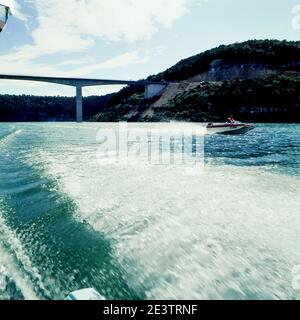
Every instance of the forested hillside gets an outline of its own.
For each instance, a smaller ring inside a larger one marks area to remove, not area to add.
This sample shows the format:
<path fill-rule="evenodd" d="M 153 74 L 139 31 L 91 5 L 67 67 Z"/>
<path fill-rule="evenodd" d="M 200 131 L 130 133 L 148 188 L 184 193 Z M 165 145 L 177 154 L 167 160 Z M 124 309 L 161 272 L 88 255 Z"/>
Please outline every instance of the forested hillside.
<path fill-rule="evenodd" d="M 149 76 L 147 80 L 166 81 L 171 83 L 160 98 L 144 99 L 143 87 L 133 86 L 124 88 L 120 92 L 104 96 L 92 96 L 84 99 L 84 121 L 165 121 L 172 120 L 195 121 L 221 121 L 230 113 L 234 113 L 237 118 L 246 121 L 277 121 L 300 122 L 300 41 L 260 40 L 251 40 L 241 43 L 237 43 L 212 49 L 181 61 L 172 67 L 156 75 Z M 1 95 L 0 100 L 0 121 L 49 121 L 53 120 L 70 121 L 75 119 L 75 99 L 66 97 L 49 97 L 15 96 Z"/>

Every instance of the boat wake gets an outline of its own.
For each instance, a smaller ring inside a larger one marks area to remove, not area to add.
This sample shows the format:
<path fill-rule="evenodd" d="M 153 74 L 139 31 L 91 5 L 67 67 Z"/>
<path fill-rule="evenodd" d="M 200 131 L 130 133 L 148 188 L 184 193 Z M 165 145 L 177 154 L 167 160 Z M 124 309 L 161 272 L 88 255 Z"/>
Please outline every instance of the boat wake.
<path fill-rule="evenodd" d="M 300 181 L 298 176 L 265 171 L 265 165 L 261 167 L 241 166 L 221 163 L 222 157 L 217 165 L 206 164 L 199 175 L 186 175 L 181 166 L 148 166 L 136 159 L 129 166 L 119 166 L 110 162 L 102 167 L 97 160 L 97 144 L 93 143 L 97 130 L 93 127 L 78 131 L 78 127 L 51 129 L 37 126 L 38 131 L 26 130 L 16 139 L 11 139 L 14 135 L 6 137 L 5 148 L 0 150 L 0 274 L 0 283 L 4 289 L 0 293 L 0 298 L 61 299 L 71 292 L 83 288 L 93 287 L 108 299 L 299 299 L 299 293 L 292 288 L 293 267 L 300 264 L 300 219 L 298 210 L 300 201 Z M 237 154 L 236 147 L 243 138 L 229 139 L 215 136 L 221 151 L 225 142 L 233 150 L 230 159 Z M 242 148 L 238 155 L 248 155 L 248 151 Z M 217 148 L 211 147 L 209 155 L 215 155 Z M 162 131 L 168 133 L 163 126 Z"/>
<path fill-rule="evenodd" d="M 200 177 L 185 176 L 178 168 L 148 168 L 141 166 L 123 168 L 111 167 L 99 168 L 93 158 L 93 154 L 87 152 L 72 161 L 72 166 L 65 165 L 62 156 L 44 152 L 39 155 L 44 159 L 46 172 L 57 180 L 62 192 L 74 200 L 78 209 L 75 214 L 79 221 L 86 221 L 97 231 L 105 234 L 114 245 L 114 254 L 122 267 L 124 274 L 130 285 L 139 295 L 149 299 L 288 299 L 297 297 L 291 285 L 291 270 L 300 261 L 299 246 L 299 222 L 298 205 L 300 198 L 300 181 L 291 177 L 262 172 L 258 175 L 257 170 L 233 166 L 213 167 L 208 165 Z"/>
<path fill-rule="evenodd" d="M 2 147 L 7 143 L 8 143 L 23 131 L 20 129 L 16 130 L 15 131 L 4 134 L 1 136 L 0 137 L 0 147 Z"/>
<path fill-rule="evenodd" d="M 15 233 L 7 225 L 1 213 L 1 208 L 0 211 L 0 235 L 1 233 L 0 243 L 0 300 L 21 300 L 25 299 L 32 300 L 37 300 L 38 298 L 32 286 L 33 275 L 36 274 L 36 278 L 40 278 L 36 270 L 32 265 L 30 259 L 23 249 L 19 239 Z"/>

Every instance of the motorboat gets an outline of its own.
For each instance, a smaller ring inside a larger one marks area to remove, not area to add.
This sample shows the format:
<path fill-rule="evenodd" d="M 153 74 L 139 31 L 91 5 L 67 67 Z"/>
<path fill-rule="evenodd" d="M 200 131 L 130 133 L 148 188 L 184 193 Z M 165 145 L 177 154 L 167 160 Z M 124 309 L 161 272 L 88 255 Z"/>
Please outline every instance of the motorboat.
<path fill-rule="evenodd" d="M 226 123 L 221 123 L 217 124 L 209 123 L 207 126 L 207 132 L 213 134 L 232 134 L 230 135 L 239 134 L 244 134 L 255 128 L 255 126 L 251 124 L 245 124 L 241 122 L 235 121 L 236 122 Z"/>

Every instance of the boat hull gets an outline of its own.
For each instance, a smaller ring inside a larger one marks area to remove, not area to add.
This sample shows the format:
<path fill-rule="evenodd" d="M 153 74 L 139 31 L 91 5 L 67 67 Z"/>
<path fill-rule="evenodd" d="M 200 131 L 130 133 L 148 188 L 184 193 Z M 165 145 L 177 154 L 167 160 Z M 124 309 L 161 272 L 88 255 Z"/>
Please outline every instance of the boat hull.
<path fill-rule="evenodd" d="M 245 124 L 222 124 L 218 125 L 211 125 L 207 126 L 207 131 L 210 133 L 214 134 L 231 135 L 244 134 L 254 129 L 255 127 L 256 126 Z"/>

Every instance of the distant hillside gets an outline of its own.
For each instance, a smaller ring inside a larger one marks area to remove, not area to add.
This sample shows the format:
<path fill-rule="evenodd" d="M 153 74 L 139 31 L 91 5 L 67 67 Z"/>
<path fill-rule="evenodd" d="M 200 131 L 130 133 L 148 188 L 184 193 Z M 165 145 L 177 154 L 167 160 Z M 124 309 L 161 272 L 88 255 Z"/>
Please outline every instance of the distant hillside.
<path fill-rule="evenodd" d="M 230 114 L 234 114 L 236 118 L 246 121 L 273 121 L 300 122 L 300 41 L 251 40 L 209 50 L 179 62 L 172 67 L 156 75 L 149 76 L 147 80 L 171 82 L 161 96 L 151 99 L 144 99 L 144 87 L 134 86 L 126 87 L 117 93 L 101 97 L 89 97 L 84 99 L 84 120 L 95 121 L 167 121 L 171 120 L 196 121 L 222 121 Z M 58 120 L 67 121 L 75 119 L 75 98 L 56 97 L 9 96 L 0 96 L 0 121 L 41 121 Z"/>
<path fill-rule="evenodd" d="M 97 115 L 91 119 L 95 121 L 117 121 L 121 120 L 134 121 L 164 121 L 173 120 L 196 121 L 222 121 L 230 113 L 234 113 L 237 118 L 247 121 L 285 121 L 300 122 L 300 41 L 295 42 L 272 40 L 253 40 L 242 43 L 238 43 L 227 46 L 221 46 L 181 61 L 172 67 L 157 75 L 152 75 L 147 79 L 158 81 L 164 80 L 171 82 L 161 97 L 150 100 L 145 100 L 141 91 L 130 91 L 126 88 L 115 95 L 116 103 L 109 101 Z"/>
<path fill-rule="evenodd" d="M 241 121 L 284 122 L 300 122 L 300 79 L 295 80 L 284 76 L 277 76 L 266 79 L 253 79 L 225 81 L 218 84 L 206 82 L 193 89 L 187 90 L 177 94 L 174 98 L 168 101 L 165 105 L 154 109 L 154 112 L 147 117 L 147 114 L 142 114 L 144 121 L 167 121 L 171 119 L 177 120 L 202 121 L 222 121 L 232 114 Z"/>
<path fill-rule="evenodd" d="M 179 81 L 186 80 L 214 69 L 231 66 L 239 66 L 246 72 L 248 67 L 252 68 L 281 71 L 300 71 L 300 41 L 259 40 L 251 40 L 241 43 L 237 43 L 226 46 L 222 45 L 217 48 L 209 50 L 189 58 L 183 60 L 160 74 L 148 77 L 152 80 Z"/>
<path fill-rule="evenodd" d="M 25 95 L 18 96 L 16 95 L 0 95 L 0 121 L 14 122 L 27 121 L 75 121 L 76 117 L 76 105 L 75 98 L 71 97 L 63 97 L 59 96 L 55 97 L 49 97 Z M 105 96 L 93 96 L 84 98 L 84 116 L 85 120 L 89 120 L 91 117 L 100 112 L 105 103 L 110 99 L 111 95 Z"/>

